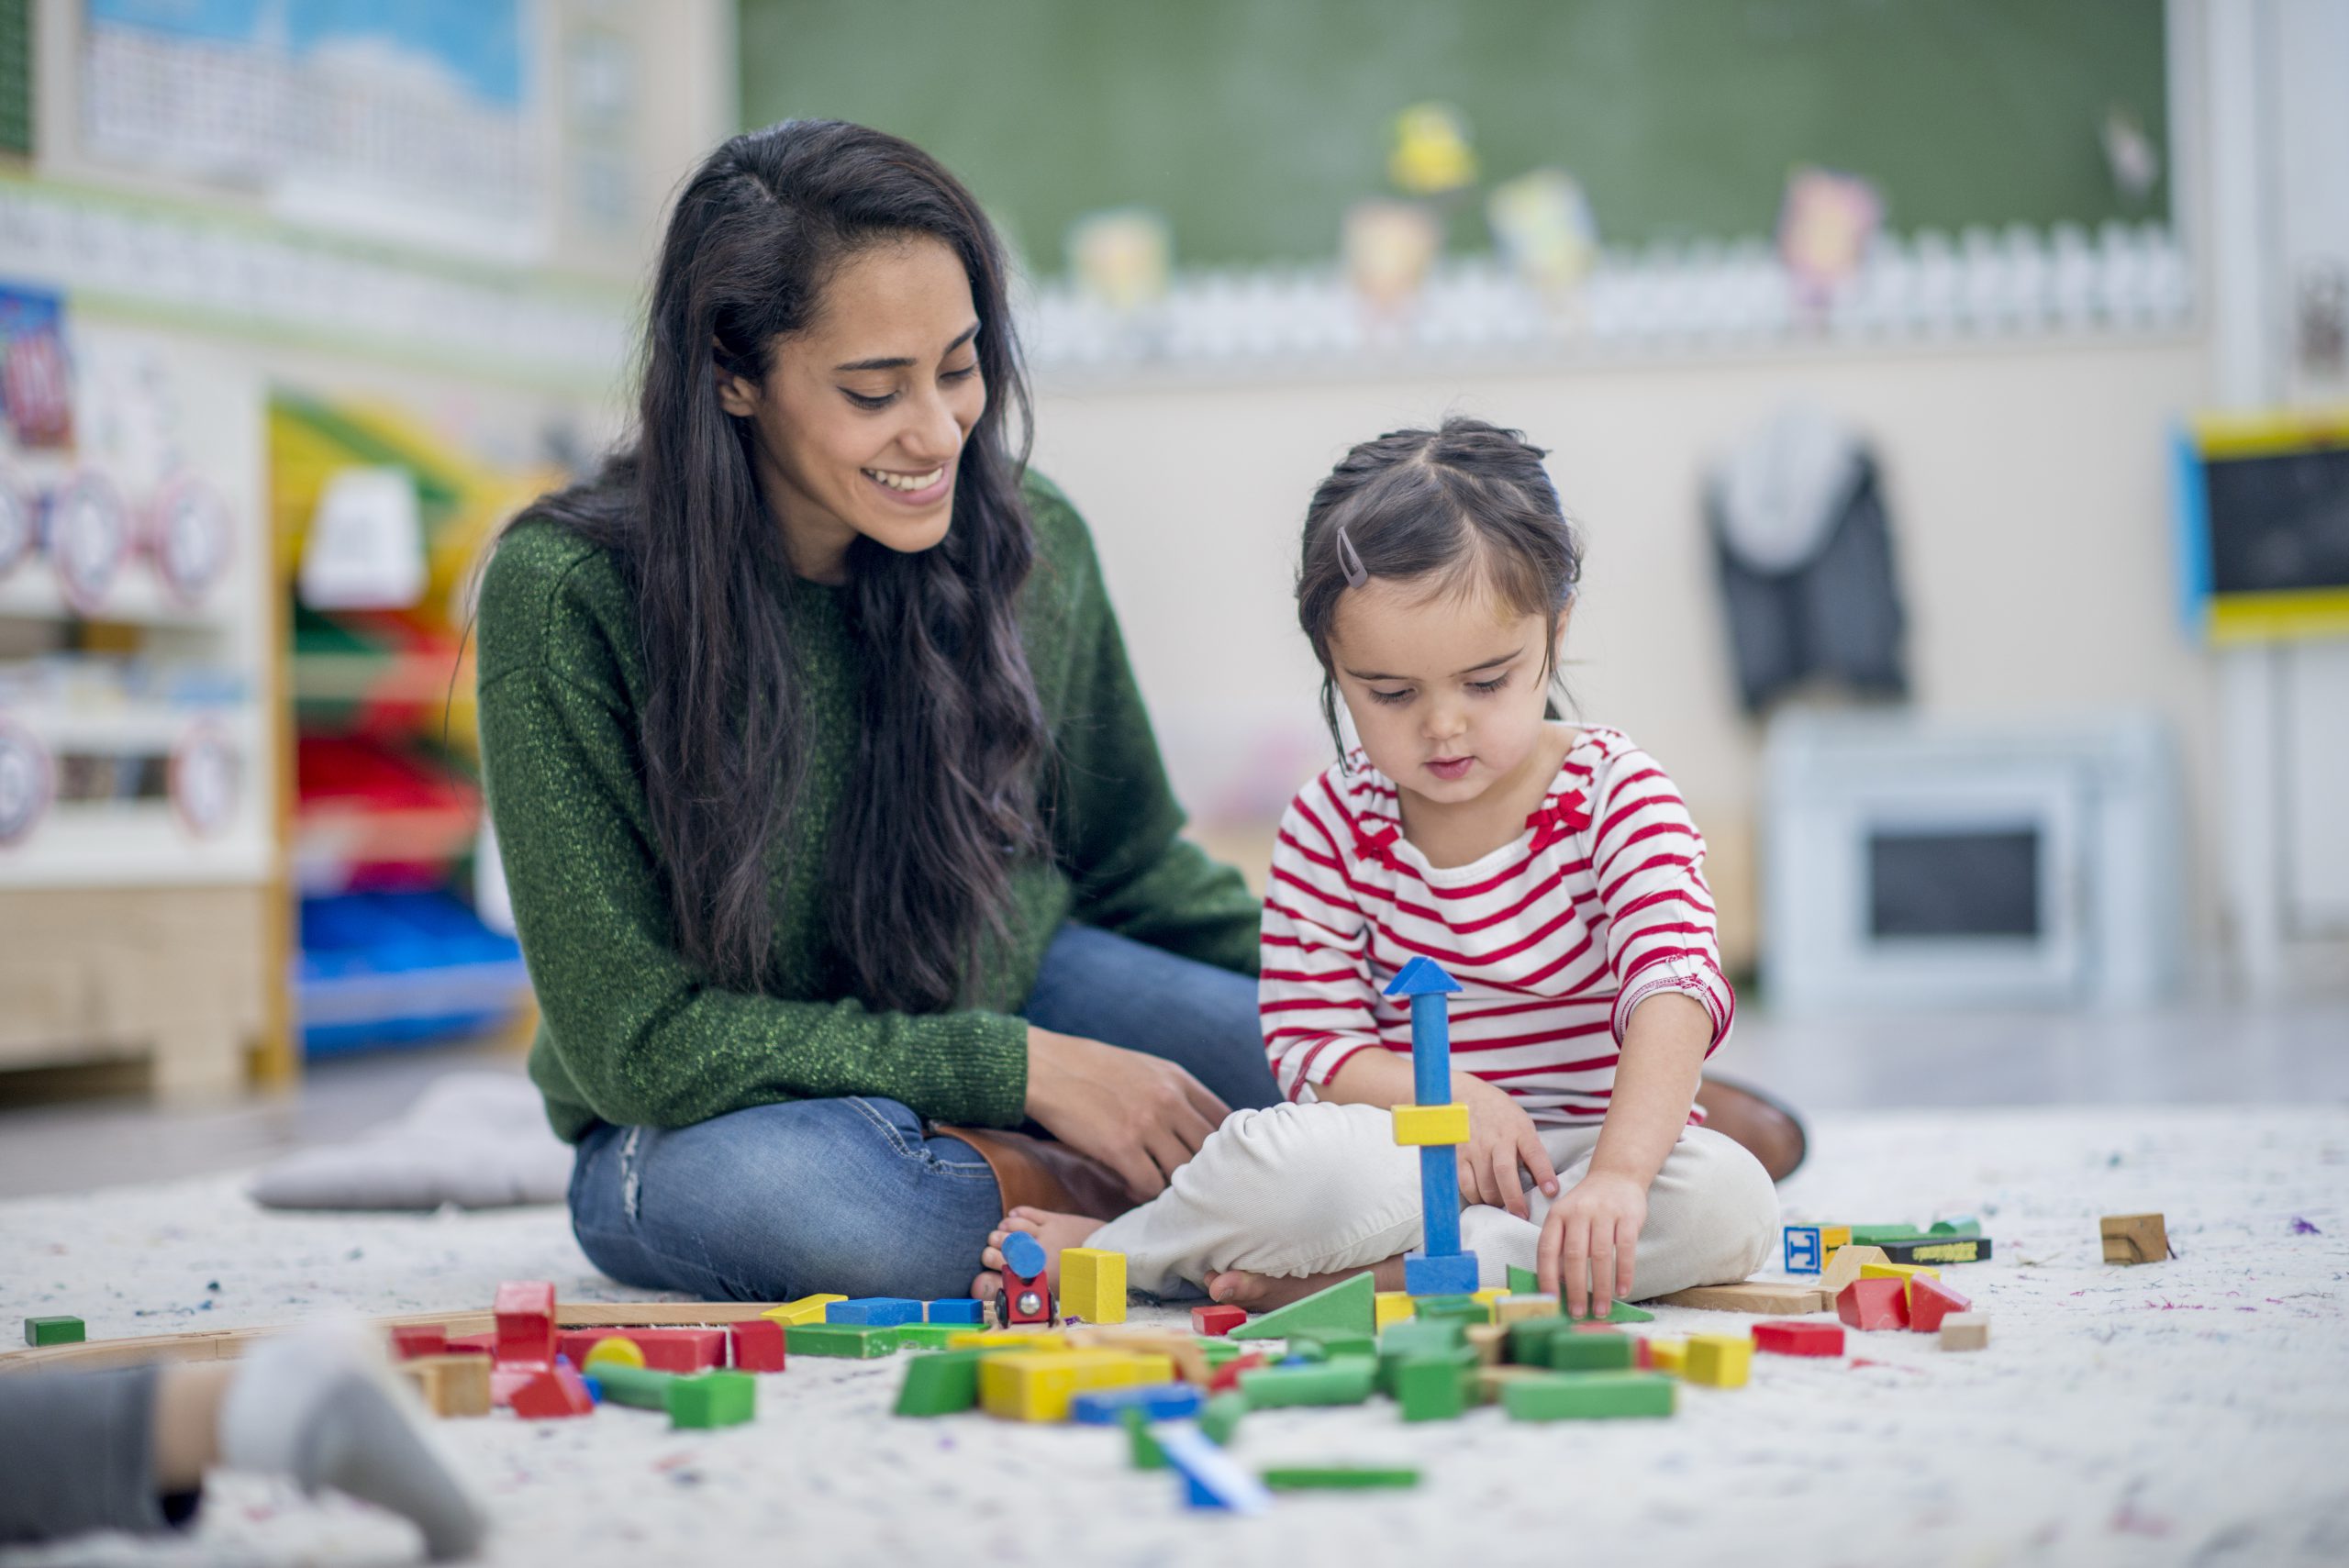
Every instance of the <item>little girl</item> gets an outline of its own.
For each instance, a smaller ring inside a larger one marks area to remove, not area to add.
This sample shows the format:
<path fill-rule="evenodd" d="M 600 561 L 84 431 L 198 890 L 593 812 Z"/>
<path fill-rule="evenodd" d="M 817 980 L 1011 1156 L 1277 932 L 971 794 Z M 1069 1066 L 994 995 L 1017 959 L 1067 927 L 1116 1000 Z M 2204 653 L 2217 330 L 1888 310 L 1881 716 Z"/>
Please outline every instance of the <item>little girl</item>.
<path fill-rule="evenodd" d="M 1700 837 L 1670 780 L 1620 731 L 1548 717 L 1560 649 L 1581 567 L 1578 543 L 1535 450 L 1514 432 L 1456 417 L 1436 431 L 1401 430 L 1354 448 L 1317 491 L 1305 523 L 1297 589 L 1300 622 L 1323 666 L 1322 707 L 1334 739 L 1341 698 L 1362 744 L 1297 794 L 1279 830 L 1262 925 L 1261 1013 L 1268 1053 L 1289 1104 L 1232 1114 L 1153 1200 L 1110 1222 L 1015 1208 L 982 1257 L 991 1271 L 1010 1229 L 1032 1230 L 1052 1256 L 1072 1244 L 1124 1251 L 1133 1289 L 1165 1296 L 1200 1285 L 1215 1299 L 1262 1310 L 1370 1266 L 1383 1290 L 1402 1287 L 1402 1254 L 1422 1242 L 1419 1151 L 1395 1144 L 1388 1107 L 1414 1100 L 1408 1009 L 1383 987 L 1415 954 L 1433 958 L 1463 986 L 1451 999 L 1453 1098 L 1469 1106 L 1470 1140 L 1459 1148 L 1463 1246 L 1476 1253 L 1486 1287 L 1516 1264 L 1565 1293 L 1568 1311 L 1606 1313 L 1611 1300 L 1745 1278 L 1771 1254 L 1778 1216 L 1771 1176 L 1743 1147 L 1703 1127 L 1694 1101 L 1703 1063 L 1729 1033 L 1734 997 L 1720 969 Z"/>

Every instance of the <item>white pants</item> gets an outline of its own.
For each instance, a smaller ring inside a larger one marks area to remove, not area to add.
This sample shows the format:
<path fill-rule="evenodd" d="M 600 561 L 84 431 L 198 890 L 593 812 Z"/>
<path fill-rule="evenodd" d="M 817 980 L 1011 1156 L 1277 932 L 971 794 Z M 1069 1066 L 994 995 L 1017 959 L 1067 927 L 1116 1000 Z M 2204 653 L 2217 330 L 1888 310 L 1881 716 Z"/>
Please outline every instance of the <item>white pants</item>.
<path fill-rule="evenodd" d="M 1234 1112 L 1174 1175 L 1164 1194 L 1104 1226 L 1085 1245 L 1126 1253 L 1130 1286 L 1159 1296 L 1194 1294 L 1210 1273 L 1240 1269 L 1282 1277 L 1361 1269 L 1422 1245 L 1420 1162 L 1418 1149 L 1397 1146 L 1386 1108 L 1317 1102 Z M 1779 1215 L 1772 1179 L 1749 1151 L 1721 1134 L 1693 1126 L 1683 1133 L 1651 1186 L 1635 1262 L 1634 1296 L 1642 1299 L 1696 1285 L 1742 1280 L 1764 1265 L 1775 1250 Z M 1462 1245 L 1477 1255 L 1482 1286 L 1502 1285 L 1508 1265 L 1534 1270 L 1542 1222 L 1553 1201 L 1537 1189 L 1529 1190 L 1530 1220 L 1486 1205 L 1463 1208 Z M 1600 1129 L 1594 1126 L 1542 1129 L 1564 1194 L 1585 1175 Z"/>

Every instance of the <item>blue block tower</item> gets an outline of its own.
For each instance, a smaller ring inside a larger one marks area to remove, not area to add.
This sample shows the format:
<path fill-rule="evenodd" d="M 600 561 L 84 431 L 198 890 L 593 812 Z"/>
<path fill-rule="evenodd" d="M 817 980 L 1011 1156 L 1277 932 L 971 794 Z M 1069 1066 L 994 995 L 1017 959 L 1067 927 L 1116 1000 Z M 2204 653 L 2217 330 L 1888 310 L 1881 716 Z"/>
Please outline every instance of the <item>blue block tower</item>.
<path fill-rule="evenodd" d="M 1405 1260 L 1407 1292 L 1415 1296 L 1469 1295 L 1479 1287 L 1476 1256 L 1460 1249 L 1460 1195 L 1456 1147 L 1468 1139 L 1467 1106 L 1451 1100 L 1447 996 L 1463 989 L 1441 966 L 1422 956 L 1411 958 L 1385 990 L 1386 995 L 1411 999 L 1415 1105 L 1394 1107 L 1397 1142 L 1421 1149 L 1424 1249 Z"/>

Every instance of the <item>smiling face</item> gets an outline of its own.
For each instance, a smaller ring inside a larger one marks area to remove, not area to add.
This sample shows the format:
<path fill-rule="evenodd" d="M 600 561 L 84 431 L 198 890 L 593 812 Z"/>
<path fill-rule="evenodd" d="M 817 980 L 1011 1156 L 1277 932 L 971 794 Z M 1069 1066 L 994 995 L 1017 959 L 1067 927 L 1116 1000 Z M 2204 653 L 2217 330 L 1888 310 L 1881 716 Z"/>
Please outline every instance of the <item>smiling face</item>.
<path fill-rule="evenodd" d="M 1548 629 L 1544 617 L 1517 612 L 1479 583 L 1460 588 L 1377 578 L 1344 594 L 1332 622 L 1328 649 L 1336 684 L 1371 763 L 1409 795 L 1441 807 L 1468 806 L 1498 785 L 1517 784 L 1542 762 Z"/>
<path fill-rule="evenodd" d="M 721 408 L 753 424 L 761 493 L 784 528 L 793 567 L 801 576 L 833 584 L 844 580 L 846 551 L 859 535 L 907 554 L 928 550 L 945 538 L 952 517 L 958 463 L 964 443 L 985 409 L 987 395 L 974 344 L 980 326 L 967 274 L 955 252 L 937 239 L 916 236 L 871 246 L 842 260 L 825 286 L 820 307 L 807 329 L 774 339 L 763 384 L 717 370 Z"/>

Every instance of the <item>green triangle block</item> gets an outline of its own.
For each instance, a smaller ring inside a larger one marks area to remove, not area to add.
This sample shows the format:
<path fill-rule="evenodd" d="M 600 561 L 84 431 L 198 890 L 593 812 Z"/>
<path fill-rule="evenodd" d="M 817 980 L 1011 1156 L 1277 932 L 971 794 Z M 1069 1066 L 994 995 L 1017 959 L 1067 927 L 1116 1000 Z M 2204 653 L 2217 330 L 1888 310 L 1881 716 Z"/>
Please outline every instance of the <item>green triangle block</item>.
<path fill-rule="evenodd" d="M 1613 1324 L 1646 1323 L 1655 1320 L 1653 1313 L 1620 1301 L 1610 1303 L 1610 1311 L 1604 1319 L 1597 1319 L 1587 1315 L 1572 1320 L 1576 1323 L 1598 1321 Z"/>
<path fill-rule="evenodd" d="M 1539 1294 L 1538 1277 L 1535 1273 L 1510 1264 L 1507 1269 L 1507 1287 L 1510 1294 Z"/>
<path fill-rule="evenodd" d="M 979 1402 L 979 1365 L 985 1352 L 974 1349 L 930 1353 L 909 1359 L 894 1413 L 899 1416 L 927 1417 L 960 1413 L 975 1407 Z"/>
<path fill-rule="evenodd" d="M 1232 1340 L 1283 1338 L 1318 1329 L 1366 1334 L 1375 1332 L 1375 1283 L 1373 1275 L 1365 1272 L 1274 1311 L 1251 1319 L 1226 1336 Z"/>

